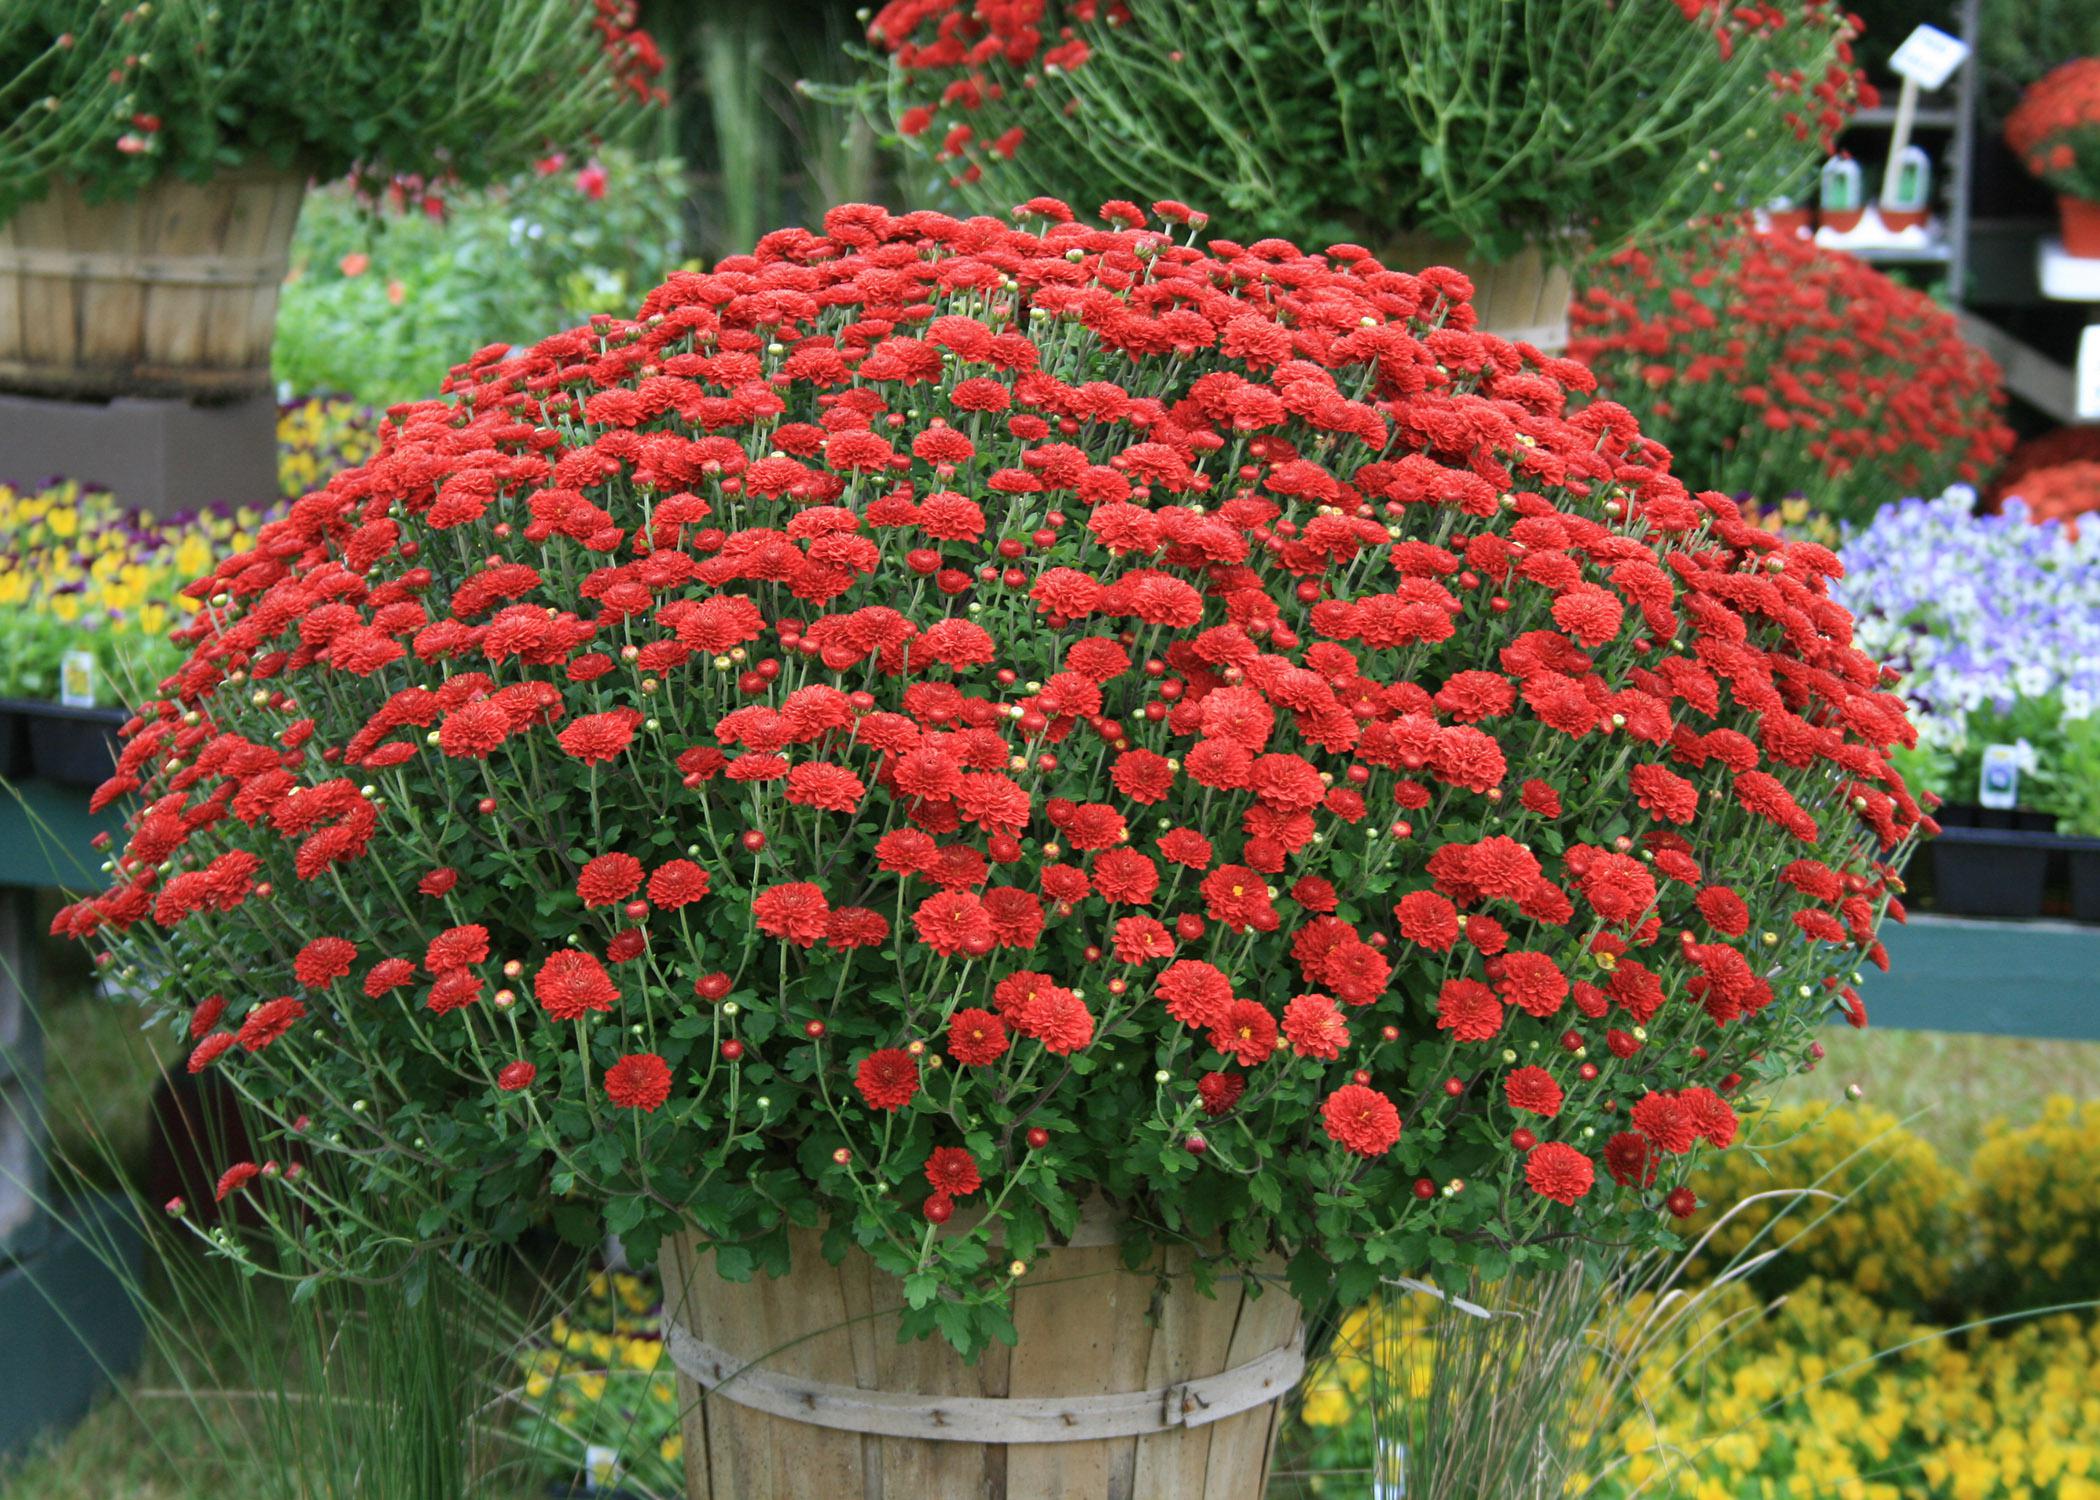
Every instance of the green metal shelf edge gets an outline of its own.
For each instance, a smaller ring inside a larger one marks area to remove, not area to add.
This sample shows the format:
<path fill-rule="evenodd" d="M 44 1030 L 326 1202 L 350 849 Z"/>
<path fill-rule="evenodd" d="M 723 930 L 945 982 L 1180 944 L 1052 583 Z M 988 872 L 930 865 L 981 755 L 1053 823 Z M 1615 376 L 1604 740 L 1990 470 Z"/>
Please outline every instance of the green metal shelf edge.
<path fill-rule="evenodd" d="M 1880 934 L 1889 952 L 1891 972 L 1869 971 L 1861 988 L 1873 1027 L 2074 1040 L 2100 1040 L 2100 926 L 2053 920 L 1994 920 L 1917 913 L 1904 925 L 1884 922 Z"/>
<path fill-rule="evenodd" d="M 121 819 L 115 807 L 93 815 L 88 810 L 91 788 L 68 786 L 33 777 L 13 782 L 0 782 L 0 887 L 58 887 L 75 891 L 100 889 L 105 882 L 100 868 L 104 856 L 90 846 L 95 834 L 106 831 L 114 838 L 121 834 Z"/>

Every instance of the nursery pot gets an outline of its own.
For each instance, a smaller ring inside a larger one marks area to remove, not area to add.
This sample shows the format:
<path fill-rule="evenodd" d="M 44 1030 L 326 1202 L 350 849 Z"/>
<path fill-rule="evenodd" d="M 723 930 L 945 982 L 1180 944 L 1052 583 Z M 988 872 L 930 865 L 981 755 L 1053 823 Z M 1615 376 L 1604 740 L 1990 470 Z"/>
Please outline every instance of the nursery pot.
<path fill-rule="evenodd" d="M 2065 839 L 2070 878 L 2070 914 L 2074 920 L 2085 922 L 2100 922 L 2100 839 Z"/>
<path fill-rule="evenodd" d="M 1880 213 L 1883 224 L 1889 231 L 1896 232 L 1923 227 L 1929 220 L 1929 209 L 1893 209 L 1882 206 Z"/>
<path fill-rule="evenodd" d="M 1864 218 L 1865 208 L 1844 210 L 1823 210 L 1820 216 L 1822 227 L 1838 234 L 1845 234 L 1857 229 Z"/>
<path fill-rule="evenodd" d="M 0 780 L 13 781 L 24 775 L 28 767 L 27 720 L 19 704 L 12 700 L 0 700 Z"/>
<path fill-rule="evenodd" d="M 1773 209 L 1767 212 L 1768 232 L 1780 238 L 1799 237 L 1812 232 L 1814 225 L 1814 216 L 1811 209 L 1804 207 Z"/>
<path fill-rule="evenodd" d="M 2060 194 L 2058 201 L 2064 249 L 2071 256 L 2085 258 L 2100 258 L 2100 203 Z"/>
<path fill-rule="evenodd" d="M 1509 340 L 1529 342 L 1550 353 L 1564 352 L 1569 339 L 1567 312 L 1572 293 L 1572 275 L 1566 267 L 1549 261 L 1538 244 L 1528 245 L 1516 256 L 1502 261 L 1488 261 L 1468 242 L 1442 239 L 1424 234 L 1408 234 L 1389 242 L 1378 258 L 1387 268 L 1414 272 L 1437 264 L 1461 271 L 1474 283 L 1478 329 Z"/>
<path fill-rule="evenodd" d="M 1014 1348 L 995 1343 L 970 1365 L 940 1338 L 897 1343 L 903 1287 L 856 1247 L 837 1267 L 825 1261 L 816 1231 L 795 1231 L 790 1274 L 730 1284 L 715 1276 L 712 1253 L 685 1236 L 665 1246 L 666 1345 L 680 1376 L 687 1500 L 750 1500 L 778 1495 L 843 1500 L 951 1497 L 995 1500 L 1259 1500 L 1266 1484 L 1281 1405 L 1304 1369 L 1300 1306 L 1279 1280 L 1258 1287 L 1222 1275 L 1206 1297 L 1188 1276 L 1188 1252 L 1167 1253 L 1141 1274 L 1126 1270 L 1112 1224 L 1088 1218 L 1067 1246 L 1045 1251 L 1013 1286 Z"/>
<path fill-rule="evenodd" d="M 201 184 L 162 178 L 133 198 L 91 203 L 73 184 L 62 181 L 0 225 L 0 386 L 42 396 L 105 398 L 122 395 L 239 396 L 267 390 L 278 296 L 305 187 L 303 174 L 240 170 Z"/>
<path fill-rule="evenodd" d="M 97 787 L 113 774 L 119 746 L 117 730 L 130 718 L 127 710 L 114 708 L 80 708 L 48 703 L 36 705 L 25 716 L 30 768 L 37 775 L 66 785 Z"/>
<path fill-rule="evenodd" d="M 1932 851 L 1934 887 L 1938 910 L 1947 914 L 1998 917 L 2037 917 L 2041 911 L 2050 851 L 2061 842 L 2052 834 L 2016 829 L 1946 827 L 1926 846 Z"/>

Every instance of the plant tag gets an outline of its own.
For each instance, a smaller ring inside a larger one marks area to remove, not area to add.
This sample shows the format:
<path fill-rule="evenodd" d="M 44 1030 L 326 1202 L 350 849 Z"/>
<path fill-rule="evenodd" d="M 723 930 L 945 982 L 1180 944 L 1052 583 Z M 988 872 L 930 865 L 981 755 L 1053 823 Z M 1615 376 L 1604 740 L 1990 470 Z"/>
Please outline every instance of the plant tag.
<path fill-rule="evenodd" d="M 2076 365 L 2075 415 L 2080 420 L 2100 419 L 2100 323 L 2088 324 L 2081 332 Z"/>
<path fill-rule="evenodd" d="M 64 706 L 91 708 L 97 706 L 97 662 L 93 653 L 86 651 L 68 651 L 61 658 L 60 681 L 60 701 Z"/>
<path fill-rule="evenodd" d="M 1900 76 L 1914 80 L 1926 91 L 1936 90 L 1946 82 L 1968 57 L 1970 48 L 1964 41 L 1930 25 L 1920 25 L 1908 36 L 1891 57 L 1890 67 Z"/>
<path fill-rule="evenodd" d="M 2011 809 L 2017 806 L 2020 758 L 2019 748 L 2011 744 L 1998 743 L 1986 746 L 1982 757 L 1977 800 L 1982 807 L 1993 809 Z"/>

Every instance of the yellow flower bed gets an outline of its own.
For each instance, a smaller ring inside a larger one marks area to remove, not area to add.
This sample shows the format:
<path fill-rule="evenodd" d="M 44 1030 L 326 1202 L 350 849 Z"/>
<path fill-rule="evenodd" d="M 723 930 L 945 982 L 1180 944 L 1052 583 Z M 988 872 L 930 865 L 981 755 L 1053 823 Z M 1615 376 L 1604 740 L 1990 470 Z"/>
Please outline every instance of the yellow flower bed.
<path fill-rule="evenodd" d="M 1948 1295 L 1956 1277 L 1968 1207 L 1968 1184 L 1931 1146 L 1884 1111 L 1856 1104 L 1835 1107 L 1821 1103 L 1771 1110 L 1745 1125 L 1753 1149 L 1730 1150 L 1711 1163 L 1693 1184 L 1704 1209 L 1688 1228 L 1695 1237 L 1722 1219 L 1701 1264 L 1726 1263 L 1741 1254 L 1785 1246 L 1786 1254 L 1773 1269 L 1798 1277 L 1814 1274 L 1849 1283 L 1870 1296 L 1914 1310 L 1934 1306 Z M 1813 1189 L 1845 1200 L 1784 1196 L 1797 1189 Z"/>
<path fill-rule="evenodd" d="M 149 688 L 178 662 L 165 636 L 197 606 L 179 595 L 182 588 L 207 572 L 219 554 L 252 546 L 264 514 L 257 509 L 227 507 L 163 519 L 122 508 L 107 491 L 56 480 L 37 488 L 0 484 L 0 696 L 58 699 L 61 666 L 68 652 L 86 652 L 95 659 L 94 690 L 98 704 L 118 703 L 133 680 Z"/>
<path fill-rule="evenodd" d="M 1982 1265 L 2003 1271 L 2011 1286 L 2001 1294 L 2025 1306 L 2100 1296 L 2100 1100 L 2078 1105 L 2060 1096 L 2049 1099 L 2039 1122 L 2015 1128 L 2002 1119 L 1993 1121 L 1975 1156 L 1973 1214 Z"/>
<path fill-rule="evenodd" d="M 342 469 L 363 463 L 378 451 L 378 417 L 373 409 L 344 396 L 314 396 L 281 405 L 276 428 L 280 493 L 287 499 L 295 499 L 317 489 Z"/>

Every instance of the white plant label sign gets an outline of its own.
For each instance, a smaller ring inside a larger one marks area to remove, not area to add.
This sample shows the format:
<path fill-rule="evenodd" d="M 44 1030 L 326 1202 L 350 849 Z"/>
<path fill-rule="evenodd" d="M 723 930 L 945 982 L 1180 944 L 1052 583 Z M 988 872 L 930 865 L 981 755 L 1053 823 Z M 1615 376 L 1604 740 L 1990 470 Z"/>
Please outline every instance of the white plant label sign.
<path fill-rule="evenodd" d="M 1931 25 L 1920 25 L 1908 36 L 1891 57 L 1890 66 L 1899 76 L 1916 82 L 1921 89 L 1929 92 L 1941 88 L 1967 58 L 1970 50 L 1965 42 Z"/>
<path fill-rule="evenodd" d="M 2011 809 L 2017 806 L 2021 755 L 2020 748 L 2012 744 L 1999 743 L 1986 746 L 1982 757 L 1978 791 L 1979 805 L 1991 809 Z"/>
<path fill-rule="evenodd" d="M 2100 419 L 2100 323 L 2086 325 L 2081 333 L 2076 362 L 2075 414 L 2079 420 Z"/>
<path fill-rule="evenodd" d="M 97 663 L 94 654 L 86 651 L 68 651 L 62 656 L 60 671 L 60 701 L 65 707 L 97 707 Z"/>

